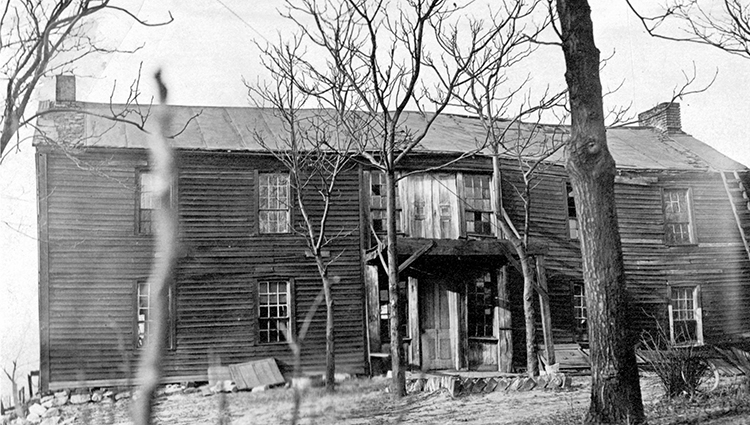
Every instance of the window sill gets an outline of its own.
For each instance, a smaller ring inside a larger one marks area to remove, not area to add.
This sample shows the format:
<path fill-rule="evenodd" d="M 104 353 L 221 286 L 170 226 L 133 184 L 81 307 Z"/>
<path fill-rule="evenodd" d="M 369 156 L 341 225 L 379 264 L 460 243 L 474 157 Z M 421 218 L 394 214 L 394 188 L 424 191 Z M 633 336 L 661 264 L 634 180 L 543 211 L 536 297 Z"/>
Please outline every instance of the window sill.
<path fill-rule="evenodd" d="M 703 342 L 694 342 L 690 343 L 686 343 L 674 344 L 672 346 L 675 348 L 680 348 L 678 349 L 686 348 L 690 348 L 701 347 L 705 345 Z"/>
<path fill-rule="evenodd" d="M 279 342 L 257 342 L 256 345 L 259 346 L 272 346 L 270 347 L 277 346 L 287 346 L 289 345 L 286 341 L 283 341 Z"/>
<path fill-rule="evenodd" d="M 486 342 L 496 342 L 499 340 L 495 337 L 469 337 L 467 338 L 471 341 Z"/>

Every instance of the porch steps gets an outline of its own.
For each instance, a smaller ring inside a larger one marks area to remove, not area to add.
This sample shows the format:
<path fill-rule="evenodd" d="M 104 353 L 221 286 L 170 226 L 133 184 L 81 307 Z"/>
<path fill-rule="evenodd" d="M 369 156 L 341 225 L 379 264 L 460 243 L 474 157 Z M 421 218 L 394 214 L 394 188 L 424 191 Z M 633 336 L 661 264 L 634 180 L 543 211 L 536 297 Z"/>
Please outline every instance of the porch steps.
<path fill-rule="evenodd" d="M 521 392 L 533 390 L 558 390 L 570 388 L 571 377 L 563 373 L 553 373 L 542 375 L 534 379 L 524 375 L 511 375 L 480 377 L 453 375 L 446 375 L 432 376 L 424 375 L 407 378 L 407 393 L 424 392 L 434 392 L 446 389 L 452 397 L 462 396 L 472 394 L 479 394 L 497 392 L 507 392 L 516 391 Z"/>

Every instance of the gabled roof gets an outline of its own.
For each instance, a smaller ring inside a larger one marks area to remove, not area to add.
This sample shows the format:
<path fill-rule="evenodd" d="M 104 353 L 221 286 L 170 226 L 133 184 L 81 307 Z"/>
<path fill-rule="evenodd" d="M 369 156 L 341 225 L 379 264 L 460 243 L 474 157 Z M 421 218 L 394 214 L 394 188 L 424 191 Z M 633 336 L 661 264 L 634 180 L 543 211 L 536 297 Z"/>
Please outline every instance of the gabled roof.
<path fill-rule="evenodd" d="M 217 151 L 238 151 L 259 152 L 266 151 L 255 138 L 258 133 L 273 146 L 285 136 L 284 126 L 273 110 L 247 107 L 213 107 L 169 106 L 172 113 L 171 134 L 178 134 L 173 139 L 173 146 L 178 149 Z M 745 166 L 725 156 L 706 144 L 685 133 L 664 133 L 648 127 L 622 127 L 607 130 L 608 146 L 619 169 L 682 170 L 746 170 Z M 462 153 L 477 149 L 486 134 L 479 118 L 441 113 L 415 151 L 441 153 Z M 145 149 L 148 145 L 148 135 L 134 126 L 83 113 L 83 135 L 73 140 L 70 136 L 62 137 L 82 147 Z M 519 124 L 513 124 L 508 130 L 508 140 L 528 136 L 534 127 L 536 144 L 545 138 L 555 137 L 559 141 L 568 130 L 568 126 Z M 63 119 L 57 114 L 48 114 L 41 117 L 38 124 L 51 140 L 59 140 L 59 135 L 70 135 L 70 128 L 63 128 L 70 120 Z M 77 102 L 76 106 L 92 114 L 107 116 L 124 108 L 120 105 Z M 400 128 L 414 132 L 422 128 L 427 117 L 411 111 L 404 118 Z M 548 159 L 554 162 L 564 162 L 563 151 L 561 150 Z M 154 129 L 153 118 L 146 122 L 146 129 Z M 511 124 L 503 121 L 506 128 Z"/>

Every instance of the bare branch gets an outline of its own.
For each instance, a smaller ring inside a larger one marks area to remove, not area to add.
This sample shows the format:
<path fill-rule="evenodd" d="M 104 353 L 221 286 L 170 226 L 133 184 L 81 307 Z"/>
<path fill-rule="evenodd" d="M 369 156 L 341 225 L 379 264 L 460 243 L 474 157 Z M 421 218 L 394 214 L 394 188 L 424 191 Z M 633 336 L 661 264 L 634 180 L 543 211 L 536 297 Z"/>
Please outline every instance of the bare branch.
<path fill-rule="evenodd" d="M 651 36 L 666 40 L 688 42 L 711 46 L 732 54 L 746 58 L 750 58 L 750 5 L 742 0 L 721 0 L 722 10 L 717 12 L 711 7 L 703 7 L 700 0 L 677 0 L 664 7 L 661 12 L 653 16 L 646 16 L 638 11 L 630 0 L 626 0 L 630 9 L 638 18 L 645 29 Z"/>
<path fill-rule="evenodd" d="M 11 0 L 6 2 L 0 17 L 0 57 L 3 62 L 0 66 L 0 71 L 7 82 L 2 99 L 2 111 L 0 115 L 0 156 L 3 156 L 11 140 L 23 126 L 27 125 L 37 116 L 27 117 L 26 110 L 39 82 L 43 78 L 56 73 L 63 73 L 72 65 L 87 56 L 95 54 L 128 53 L 135 50 L 108 49 L 98 44 L 86 34 L 88 21 L 101 11 L 107 9 L 123 12 L 140 24 L 148 26 L 164 25 L 172 21 L 171 13 L 169 21 L 153 24 L 141 20 L 124 8 L 111 5 L 109 0 L 72 2 L 73 1 L 58 1 L 48 8 L 39 0 Z"/>

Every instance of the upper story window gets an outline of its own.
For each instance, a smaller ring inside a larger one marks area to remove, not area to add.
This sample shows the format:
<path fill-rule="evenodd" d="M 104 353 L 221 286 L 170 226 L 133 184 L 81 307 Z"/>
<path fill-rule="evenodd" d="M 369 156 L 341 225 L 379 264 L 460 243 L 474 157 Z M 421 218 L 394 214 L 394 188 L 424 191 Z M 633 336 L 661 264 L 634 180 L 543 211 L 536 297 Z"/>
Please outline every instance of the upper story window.
<path fill-rule="evenodd" d="M 491 175 L 487 174 L 441 173 L 418 173 L 409 175 L 401 179 L 397 187 L 396 208 L 397 231 L 413 238 L 455 239 L 461 236 L 492 236 L 494 232 Z M 371 171 L 366 174 L 369 187 L 369 217 L 372 227 L 376 233 L 386 232 L 386 175 L 379 171 Z"/>
<path fill-rule="evenodd" d="M 290 231 L 290 186 L 289 175 L 285 173 L 260 173 L 258 186 L 259 188 L 259 208 L 258 212 L 259 232 L 262 234 L 287 233 Z"/>
<path fill-rule="evenodd" d="M 153 234 L 153 213 L 156 208 L 155 191 L 155 180 L 153 174 L 145 170 L 143 170 L 138 173 L 138 196 L 137 221 L 137 233 L 142 234 Z"/>
<path fill-rule="evenodd" d="M 370 171 L 370 218 L 373 230 L 377 233 L 383 233 L 386 231 L 387 219 L 387 195 L 386 176 L 384 172 L 378 171 Z M 400 216 L 401 214 L 400 200 L 398 196 L 398 186 L 396 189 L 396 228 L 397 232 L 401 232 Z"/>
<path fill-rule="evenodd" d="M 491 179 L 489 175 L 479 175 L 465 174 L 463 177 L 463 189 L 465 210 L 464 213 L 466 230 L 466 234 L 493 235 L 493 230 L 491 218 L 493 210 L 491 200 L 491 188 L 490 190 Z"/>
<path fill-rule="evenodd" d="M 152 331 L 153 314 L 152 314 L 155 303 L 150 290 L 150 284 L 148 280 L 144 280 L 136 282 L 136 347 L 139 348 L 143 347 Z M 169 284 L 167 294 L 166 316 L 167 318 L 167 345 L 168 348 L 174 348 L 174 340 L 173 323 L 174 325 L 173 289 Z"/>
<path fill-rule="evenodd" d="M 467 303 L 468 307 L 467 311 L 468 333 L 468 337 L 493 337 L 494 333 L 493 329 L 495 300 L 497 296 L 497 289 L 493 282 L 491 273 L 486 273 L 473 281 L 467 284 Z"/>
<path fill-rule="evenodd" d="M 154 213 L 158 207 L 157 200 L 156 186 L 157 182 L 156 176 L 145 168 L 137 171 L 137 192 L 136 233 L 144 235 L 150 235 L 154 233 L 156 229 L 154 219 Z"/>
<path fill-rule="evenodd" d="M 259 329 L 259 342 L 263 344 L 276 343 L 288 341 L 284 332 L 290 331 L 291 318 L 290 297 L 291 289 L 289 281 L 281 280 L 270 280 L 258 282 L 258 297 L 259 313 L 258 317 Z"/>
<path fill-rule="evenodd" d="M 665 225 L 665 243 L 672 245 L 693 244 L 695 239 L 691 220 L 692 218 L 689 201 L 689 189 L 664 189 L 662 194 Z"/>
<path fill-rule="evenodd" d="M 579 239 L 579 229 L 574 194 L 572 186 L 570 182 L 566 182 L 565 185 L 566 194 L 567 210 L 568 223 L 569 237 L 571 239 Z"/>
<path fill-rule="evenodd" d="M 691 286 L 686 286 L 670 287 L 670 303 L 668 307 L 669 313 L 670 335 L 673 344 L 680 345 L 703 344 L 702 321 L 702 312 L 700 300 L 700 287 L 696 285 Z"/>

